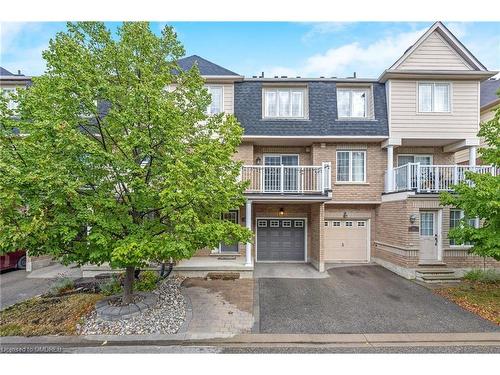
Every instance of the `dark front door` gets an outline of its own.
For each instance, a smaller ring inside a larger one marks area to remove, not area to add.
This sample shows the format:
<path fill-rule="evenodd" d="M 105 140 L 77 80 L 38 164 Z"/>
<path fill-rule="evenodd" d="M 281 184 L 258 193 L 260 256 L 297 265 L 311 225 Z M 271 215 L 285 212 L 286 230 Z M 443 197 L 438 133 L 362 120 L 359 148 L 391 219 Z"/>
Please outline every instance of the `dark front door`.
<path fill-rule="evenodd" d="M 257 219 L 257 261 L 305 261 L 305 219 L 276 219 Z"/>
<path fill-rule="evenodd" d="M 238 243 L 230 244 L 221 243 L 220 248 L 221 253 L 234 253 L 238 252 Z M 240 223 L 239 222 L 239 214 L 238 210 L 232 210 L 227 213 L 223 215 L 223 219 L 226 220 L 230 221 L 236 224 Z"/>

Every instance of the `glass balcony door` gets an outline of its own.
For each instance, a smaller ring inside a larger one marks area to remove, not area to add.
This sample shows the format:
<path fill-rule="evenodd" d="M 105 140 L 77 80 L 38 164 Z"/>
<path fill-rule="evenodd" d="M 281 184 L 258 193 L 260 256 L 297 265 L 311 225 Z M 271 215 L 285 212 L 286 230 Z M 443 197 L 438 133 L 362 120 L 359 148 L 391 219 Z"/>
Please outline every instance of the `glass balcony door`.
<path fill-rule="evenodd" d="M 294 192 L 298 191 L 299 183 L 299 168 L 287 168 L 287 166 L 299 166 L 299 155 L 266 155 L 264 158 L 265 171 L 264 169 L 264 187 L 266 192 L 281 192 L 282 182 L 283 177 L 283 192 Z M 283 171 L 282 170 L 282 165 L 284 166 Z"/>

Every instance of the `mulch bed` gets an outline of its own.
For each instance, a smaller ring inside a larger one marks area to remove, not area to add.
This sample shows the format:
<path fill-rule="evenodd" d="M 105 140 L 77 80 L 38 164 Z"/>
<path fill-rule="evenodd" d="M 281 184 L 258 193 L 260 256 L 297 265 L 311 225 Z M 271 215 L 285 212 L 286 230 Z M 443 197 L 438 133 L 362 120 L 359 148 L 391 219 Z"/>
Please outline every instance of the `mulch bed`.
<path fill-rule="evenodd" d="M 470 282 L 466 281 L 457 286 L 434 289 L 433 291 L 441 296 L 454 302 L 463 308 L 484 318 L 500 326 L 500 283 L 490 283 Z"/>

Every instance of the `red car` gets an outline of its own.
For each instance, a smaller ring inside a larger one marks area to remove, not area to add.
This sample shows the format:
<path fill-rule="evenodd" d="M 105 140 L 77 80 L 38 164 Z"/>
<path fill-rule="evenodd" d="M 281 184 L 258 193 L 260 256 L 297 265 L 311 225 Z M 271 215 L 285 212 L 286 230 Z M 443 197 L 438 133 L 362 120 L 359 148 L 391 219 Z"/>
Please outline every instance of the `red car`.
<path fill-rule="evenodd" d="M 26 250 L 20 250 L 15 252 L 5 254 L 0 256 L 0 271 L 11 269 L 26 269 Z"/>

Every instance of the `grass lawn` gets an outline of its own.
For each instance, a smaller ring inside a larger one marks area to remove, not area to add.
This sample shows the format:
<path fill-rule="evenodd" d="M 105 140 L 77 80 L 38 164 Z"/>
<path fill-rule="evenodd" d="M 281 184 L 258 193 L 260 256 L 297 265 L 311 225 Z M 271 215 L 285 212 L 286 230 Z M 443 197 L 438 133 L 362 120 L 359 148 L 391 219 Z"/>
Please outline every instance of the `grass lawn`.
<path fill-rule="evenodd" d="M 84 316 L 92 311 L 96 302 L 103 298 L 101 294 L 81 293 L 56 297 L 46 298 L 38 297 L 30 299 L 12 306 L 0 312 L 0 336 L 28 336 L 51 335 L 72 335 L 76 333 L 76 327 Z"/>
<path fill-rule="evenodd" d="M 435 292 L 444 297 L 456 303 L 462 307 L 478 315 L 499 325 L 500 325 L 500 283 L 485 283 L 469 281 L 466 281 L 457 286 L 436 289 Z"/>

